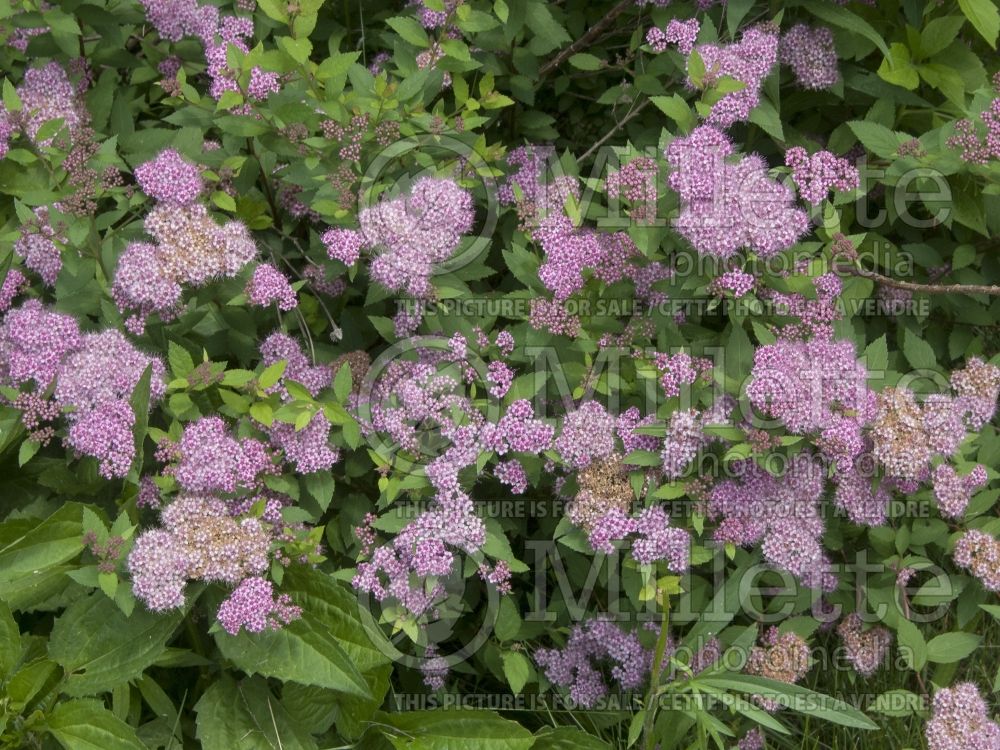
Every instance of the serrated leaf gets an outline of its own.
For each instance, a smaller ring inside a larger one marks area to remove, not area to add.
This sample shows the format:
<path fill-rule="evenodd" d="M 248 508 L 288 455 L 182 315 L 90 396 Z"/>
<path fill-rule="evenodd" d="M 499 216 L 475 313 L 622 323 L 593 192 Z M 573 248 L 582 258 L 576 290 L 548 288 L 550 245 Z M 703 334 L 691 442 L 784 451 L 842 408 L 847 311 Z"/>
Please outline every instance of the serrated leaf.
<path fill-rule="evenodd" d="M 134 730 L 96 700 L 74 700 L 58 703 L 45 720 L 45 725 L 50 732 L 66 750 L 144 750 L 145 746 L 139 739 Z"/>

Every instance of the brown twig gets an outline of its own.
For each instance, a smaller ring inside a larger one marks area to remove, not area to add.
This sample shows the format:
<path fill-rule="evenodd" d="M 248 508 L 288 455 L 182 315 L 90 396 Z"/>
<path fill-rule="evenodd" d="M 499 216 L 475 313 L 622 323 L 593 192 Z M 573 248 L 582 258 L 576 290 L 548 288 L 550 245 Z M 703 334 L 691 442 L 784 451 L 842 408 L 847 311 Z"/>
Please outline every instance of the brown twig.
<path fill-rule="evenodd" d="M 961 294 L 983 294 L 993 296 L 1000 296 L 1000 286 L 959 284 L 923 284 L 894 279 L 875 272 L 864 269 L 854 265 L 837 265 L 836 270 L 869 279 L 890 287 L 921 293 L 936 294 L 956 293 Z"/>
<path fill-rule="evenodd" d="M 617 17 L 630 7 L 635 7 L 635 0 L 622 0 L 576 41 L 563 50 L 541 68 L 539 72 L 539 79 L 543 79 L 552 71 L 560 66 L 566 59 L 589 46 Z"/>
<path fill-rule="evenodd" d="M 612 129 L 593 145 L 579 158 L 582 162 L 595 152 L 617 133 L 622 127 L 641 113 L 650 102 L 650 99 L 645 99 L 642 103 L 630 110 Z"/>

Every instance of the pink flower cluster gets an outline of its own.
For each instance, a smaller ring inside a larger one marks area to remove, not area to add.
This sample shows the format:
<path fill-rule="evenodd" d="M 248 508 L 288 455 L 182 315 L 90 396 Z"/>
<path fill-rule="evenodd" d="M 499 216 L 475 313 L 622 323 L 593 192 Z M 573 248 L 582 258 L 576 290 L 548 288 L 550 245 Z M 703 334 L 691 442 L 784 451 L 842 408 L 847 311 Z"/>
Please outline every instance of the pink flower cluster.
<path fill-rule="evenodd" d="M 23 224 L 19 238 L 14 243 L 14 252 L 24 260 L 25 266 L 39 275 L 44 283 L 53 287 L 62 268 L 62 261 L 60 245 L 66 245 L 67 239 L 52 227 L 48 207 L 41 206 L 34 209 L 34 222 Z"/>
<path fill-rule="evenodd" d="M 989 718 L 988 706 L 981 696 L 977 687 L 972 682 L 964 682 L 937 691 L 933 698 L 931 719 L 927 723 L 925 731 L 928 750 L 1000 750 L 1000 726 Z"/>
<path fill-rule="evenodd" d="M 176 150 L 168 148 L 163 150 L 152 160 L 135 167 L 134 176 L 141 190 L 147 195 L 163 203 L 174 203 L 184 207 L 195 204 L 204 188 L 204 184 L 199 169 L 182 158 Z"/>
<path fill-rule="evenodd" d="M 610 664 L 610 674 L 623 690 L 634 689 L 642 684 L 650 668 L 651 653 L 643 647 L 635 634 L 626 633 L 608 619 L 593 619 L 572 628 L 569 639 L 563 649 L 540 649 L 535 652 L 535 661 L 544 669 L 547 679 L 559 686 L 569 689 L 571 699 L 584 707 L 591 707 L 607 694 L 609 689 L 600 668 L 603 663 Z"/>
<path fill-rule="evenodd" d="M 1000 591 L 1000 542 L 991 535 L 978 529 L 970 529 L 958 540 L 953 553 L 953 557 L 956 564 L 969 570 L 981 583 L 987 591 L 996 592 Z"/>
<path fill-rule="evenodd" d="M 786 472 L 781 478 L 772 475 L 750 460 L 734 465 L 733 470 L 740 478 L 718 482 L 709 492 L 708 517 L 719 522 L 713 536 L 716 541 L 748 547 L 761 541 L 764 558 L 771 564 L 792 574 L 807 586 L 828 591 L 836 588 L 836 580 L 821 542 L 824 526 L 819 505 L 824 490 L 825 471 L 818 461 L 801 454 L 791 458 Z"/>
<path fill-rule="evenodd" d="M 354 265 L 360 257 L 361 250 L 365 244 L 363 235 L 356 230 L 341 228 L 332 228 L 323 233 L 321 240 L 325 247 L 328 255 L 331 259 L 338 260 L 348 266 Z"/>
<path fill-rule="evenodd" d="M 164 367 L 160 360 L 139 352 L 118 331 L 110 330 L 81 336 L 76 320 L 69 316 L 49 311 L 37 300 L 30 300 L 6 315 L 0 329 L 0 380 L 9 385 L 18 386 L 33 381 L 39 394 L 54 384 L 54 400 L 66 412 L 69 425 L 66 443 L 77 452 L 98 459 L 100 474 L 108 479 L 126 476 L 135 454 L 135 445 L 132 428 L 136 417 L 128 400 L 147 367 L 151 367 L 150 402 L 156 402 L 165 392 Z"/>
<path fill-rule="evenodd" d="M 838 60 L 831 31 L 825 27 L 811 28 L 804 24 L 796 24 L 782 36 L 779 48 L 780 63 L 791 66 L 799 87 L 811 90 L 827 89 L 835 85 L 839 79 Z"/>
<path fill-rule="evenodd" d="M 447 179 L 421 178 L 415 182 L 407 195 L 384 200 L 360 211 L 359 220 L 365 245 L 380 251 L 371 262 L 369 270 L 373 280 L 391 291 L 405 293 L 416 298 L 427 299 L 434 295 L 430 280 L 436 266 L 449 258 L 457 248 L 463 235 L 471 231 L 474 219 L 472 196 L 453 181 Z"/>
<path fill-rule="evenodd" d="M 287 277 L 283 274 L 272 264 L 259 264 L 255 269 L 245 291 L 249 304 L 260 307 L 266 307 L 276 303 L 279 311 L 289 311 L 295 308 L 298 303 L 296 293 Z"/>
<path fill-rule="evenodd" d="M 837 157 L 828 151 L 823 150 L 810 155 L 801 147 L 788 148 L 786 155 L 786 165 L 792 168 L 792 175 L 802 197 L 808 202 L 815 205 L 827 197 L 830 190 L 846 192 L 856 189 L 860 183 L 859 171 L 846 159 Z"/>
<path fill-rule="evenodd" d="M 720 128 L 728 128 L 736 122 L 748 120 L 751 112 L 759 103 L 760 91 L 763 81 L 777 61 L 779 42 L 778 34 L 762 25 L 744 30 L 739 42 L 726 45 L 709 44 L 697 46 L 695 50 L 703 60 L 707 78 L 716 79 L 727 76 L 744 83 L 746 87 L 734 92 L 726 93 L 712 108 L 706 119 L 707 124 Z"/>
<path fill-rule="evenodd" d="M 219 606 L 217 617 L 224 630 L 231 635 L 237 635 L 242 628 L 251 633 L 258 633 L 267 630 L 277 630 L 301 616 L 301 608 L 293 604 L 287 593 L 275 596 L 273 584 L 264 578 L 256 576 L 245 578 Z"/>
<path fill-rule="evenodd" d="M 201 181 L 196 169 L 182 161 L 175 153 L 163 152 L 155 159 L 140 166 L 136 171 L 141 184 L 152 196 L 162 199 L 147 215 L 144 226 L 157 243 L 131 243 L 120 256 L 111 294 L 122 313 L 131 313 L 125 324 L 133 333 L 142 334 L 147 316 L 155 313 L 167 321 L 177 314 L 181 299 L 182 285 L 201 286 L 216 278 L 234 276 L 257 255 L 256 246 L 245 224 L 235 220 L 219 226 L 203 204 L 194 202 L 201 191 Z"/>
<path fill-rule="evenodd" d="M 468 346 L 461 336 L 448 341 L 447 349 L 419 348 L 412 353 L 417 359 L 397 359 L 388 364 L 369 392 L 358 399 L 357 410 L 364 433 L 378 433 L 418 456 L 422 443 L 433 437 L 441 447 L 425 470 L 434 493 L 430 506 L 407 525 L 388 544 L 368 551 L 369 559 L 359 563 L 353 586 L 380 601 L 394 600 L 413 616 L 431 615 L 445 588 L 440 578 L 453 572 L 457 552 L 471 554 L 483 548 L 487 531 L 458 475 L 486 450 L 504 457 L 511 453 L 538 453 L 552 446 L 553 428 L 536 418 L 528 400 L 515 401 L 497 422 L 489 422 L 459 389 L 465 379 L 471 380 L 476 372 L 463 360 Z M 499 561 L 493 568 L 483 568 L 483 577 L 501 592 L 509 590 L 509 569 Z M 497 477 L 516 486 L 523 481 L 523 468 L 508 461 L 497 469 Z M 453 374 L 457 364 L 461 376 Z"/>
<path fill-rule="evenodd" d="M 691 52 L 700 29 L 700 25 L 696 18 L 681 20 L 676 18 L 670 20 L 665 28 L 653 27 L 648 30 L 646 36 L 646 42 L 656 54 L 666 50 L 669 44 L 676 44 L 681 53 L 687 55 Z"/>
<path fill-rule="evenodd" d="M 733 164 L 724 159 L 735 151 L 726 134 L 706 124 L 697 128 L 687 138 L 676 138 L 664 153 L 673 170 L 667 182 L 681 197 L 681 211 L 675 222 L 675 229 L 701 253 L 727 258 L 746 246 L 765 259 L 793 245 L 809 230 L 809 220 L 805 212 L 795 206 L 791 189 L 768 177 L 766 162 L 758 155 L 743 156 Z"/>
<path fill-rule="evenodd" d="M 973 493 L 988 482 L 986 467 L 978 465 L 967 476 L 960 477 L 950 464 L 940 464 L 932 471 L 932 478 L 934 493 L 941 515 L 946 518 L 959 518 L 963 515 Z"/>
<path fill-rule="evenodd" d="M 985 129 L 985 134 L 981 135 L 973 121 L 965 119 L 957 121 L 955 134 L 948 138 L 947 145 L 952 148 L 962 149 L 961 158 L 969 163 L 979 165 L 985 165 L 992 159 L 1000 159 L 1000 96 L 993 99 L 989 107 L 980 115 L 980 119 Z"/>
<path fill-rule="evenodd" d="M 209 75 L 212 80 L 210 92 L 214 99 L 219 99 L 227 91 L 241 91 L 235 72 L 229 69 L 226 57 L 228 47 L 232 46 L 245 56 L 251 52 L 246 40 L 253 35 L 253 23 L 251 19 L 240 17 L 220 17 L 218 8 L 210 4 L 203 5 L 195 0 L 140 0 L 146 11 L 147 18 L 163 39 L 177 43 L 189 35 L 198 38 L 204 46 Z M 266 71 L 259 67 L 253 67 L 245 93 L 251 100 L 263 100 L 280 89 L 280 79 L 277 73 Z M 249 113 L 249 105 L 245 104 L 235 110 L 240 113 Z"/>
<path fill-rule="evenodd" d="M 642 565 L 650 565 L 658 561 L 665 561 L 668 569 L 677 573 L 685 573 L 690 565 L 690 554 L 691 536 L 686 530 L 670 526 L 669 515 L 660 506 L 652 506 L 641 511 L 637 517 L 630 517 L 619 509 L 613 509 L 595 520 L 588 535 L 589 543 L 596 550 L 610 555 L 614 550 L 614 543 L 630 539 L 632 558 Z"/>
<path fill-rule="evenodd" d="M 269 565 L 272 531 L 259 519 L 252 517 L 239 518 L 231 515 L 225 502 L 219 499 L 195 495 L 181 495 L 160 511 L 163 527 L 143 532 L 136 540 L 127 562 L 132 577 L 134 593 L 153 611 L 166 611 L 184 605 L 184 588 L 188 580 L 216 581 L 236 585 L 245 578 L 263 573 Z"/>
<path fill-rule="evenodd" d="M 810 653 L 809 646 L 803 638 L 794 632 L 781 633 L 777 627 L 772 627 L 761 636 L 761 645 L 753 647 L 744 668 L 748 674 L 760 676 L 781 682 L 792 684 L 799 682 L 808 672 L 810 665 Z M 772 699 L 758 696 L 757 700 L 763 708 L 771 712 L 776 712 L 781 705 Z"/>
<path fill-rule="evenodd" d="M 54 135 L 38 141 L 37 135 L 43 124 L 60 118 L 72 137 L 89 123 L 89 114 L 76 88 L 70 80 L 65 70 L 58 62 L 52 61 L 43 66 L 25 70 L 23 81 L 16 89 L 22 105 L 20 112 L 13 116 L 28 137 L 38 146 L 51 145 Z"/>
<path fill-rule="evenodd" d="M 555 440 L 554 447 L 567 466 L 578 469 L 584 468 L 594 461 L 611 455 L 615 447 L 614 440 L 615 420 L 599 402 L 587 401 L 565 416 L 559 436 Z"/>
<path fill-rule="evenodd" d="M 847 659 L 858 673 L 866 678 L 872 676 L 884 662 L 892 643 L 893 637 L 891 631 L 881 626 L 874 626 L 866 629 L 859 613 L 852 613 L 845 618 L 836 630 L 842 641 Z"/>
<path fill-rule="evenodd" d="M 232 436 L 226 423 L 222 418 L 213 416 L 199 419 L 186 425 L 180 441 L 176 445 L 160 451 L 164 458 L 176 458 L 176 464 L 168 470 L 183 489 L 189 492 L 208 494 L 217 492 L 232 493 L 239 487 L 250 488 L 255 486 L 259 475 L 274 473 L 273 461 L 270 454 L 262 443 L 252 438 L 237 439 Z"/>

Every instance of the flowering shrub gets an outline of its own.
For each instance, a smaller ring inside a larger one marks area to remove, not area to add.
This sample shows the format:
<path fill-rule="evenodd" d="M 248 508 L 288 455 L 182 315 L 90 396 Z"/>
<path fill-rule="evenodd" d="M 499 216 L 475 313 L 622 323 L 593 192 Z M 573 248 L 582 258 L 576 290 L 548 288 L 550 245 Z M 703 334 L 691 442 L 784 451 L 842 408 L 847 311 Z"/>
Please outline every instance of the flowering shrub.
<path fill-rule="evenodd" d="M 1000 77 L 996 54 L 1000 12 L 992 0 L 935 3 L 612 0 L 330 0 L 17 0 L 0 7 L 3 71 L 0 140 L 0 452 L 5 503 L 0 520 L 0 748 L 20 748 L 603 748 L 754 750 L 827 747 L 1000 749 L 993 699 L 998 684 L 1000 393 Z"/>

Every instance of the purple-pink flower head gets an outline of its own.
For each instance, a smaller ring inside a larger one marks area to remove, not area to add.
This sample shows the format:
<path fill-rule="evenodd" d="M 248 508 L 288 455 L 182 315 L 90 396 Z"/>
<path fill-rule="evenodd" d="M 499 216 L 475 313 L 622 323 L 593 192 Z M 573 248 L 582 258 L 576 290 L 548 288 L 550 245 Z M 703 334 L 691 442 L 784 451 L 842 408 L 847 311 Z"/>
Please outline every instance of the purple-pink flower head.
<path fill-rule="evenodd" d="M 817 90 L 830 88 L 839 81 L 838 60 L 831 31 L 827 27 L 811 28 L 803 24 L 797 24 L 787 31 L 781 39 L 779 53 L 781 63 L 788 65 L 792 68 L 799 86 L 806 89 Z"/>
<path fill-rule="evenodd" d="M 715 79 L 727 76 L 744 83 L 745 87 L 737 91 L 728 93 L 715 103 L 706 119 L 707 124 L 726 129 L 736 122 L 749 119 L 750 113 L 759 104 L 760 89 L 764 79 L 777 61 L 778 35 L 765 27 L 752 27 L 744 31 L 739 42 L 726 45 L 707 44 L 698 46 L 695 50 L 703 60 L 707 77 Z"/>
<path fill-rule="evenodd" d="M 951 688 L 942 688 L 933 696 L 932 715 L 926 726 L 926 737 L 928 750 L 1000 750 L 1000 726 L 989 718 L 989 708 L 972 682 L 962 682 Z"/>
<path fill-rule="evenodd" d="M 430 279 L 436 266 L 449 258 L 457 248 L 462 236 L 472 230 L 474 218 L 472 196 L 452 180 L 425 177 L 416 181 L 407 195 L 384 200 L 361 211 L 359 221 L 366 245 L 375 248 L 378 253 L 371 263 L 370 272 L 375 281 L 391 291 L 402 292 L 418 298 L 429 298 L 432 294 Z"/>
<path fill-rule="evenodd" d="M 564 649 L 540 649 L 535 652 L 535 660 L 544 670 L 549 681 L 569 690 L 571 699 L 585 707 L 592 707 L 608 693 L 608 686 L 602 673 L 602 665 L 607 665 L 613 679 L 625 690 L 637 688 L 643 683 L 650 668 L 651 653 L 642 646 L 636 634 L 624 632 L 610 620 L 599 618 L 574 626 Z"/>
<path fill-rule="evenodd" d="M 112 287 L 112 296 L 119 310 L 123 312 L 133 312 L 142 319 L 156 312 L 163 320 L 170 320 L 176 313 L 181 304 L 182 289 L 179 283 L 164 273 L 159 261 L 157 246 L 147 243 L 130 243 L 120 256 Z"/>
<path fill-rule="evenodd" d="M 260 307 L 266 307 L 276 303 L 279 310 L 284 311 L 289 311 L 295 308 L 298 303 L 296 294 L 287 277 L 271 264 L 258 264 L 246 288 L 246 293 L 249 304 Z"/>
<path fill-rule="evenodd" d="M 217 615 L 219 623 L 228 634 L 237 635 L 241 629 L 251 633 L 258 633 L 267 630 L 277 630 L 301 616 L 301 608 L 293 604 L 287 593 L 275 596 L 272 582 L 257 576 L 244 579 L 220 606 Z"/>
<path fill-rule="evenodd" d="M 135 455 L 135 439 L 132 431 L 135 417 L 132 407 L 127 401 L 116 400 L 104 402 L 96 408 L 81 413 L 71 422 L 66 443 L 78 453 L 96 458 L 99 463 L 99 474 L 106 479 L 120 478 L 127 475 Z"/>
<path fill-rule="evenodd" d="M 332 228 L 323 233 L 321 240 L 325 247 L 328 255 L 332 259 L 338 260 L 348 266 L 354 265 L 358 260 L 364 244 L 364 236 L 356 230 L 343 228 Z"/>
<path fill-rule="evenodd" d="M 792 246 L 809 230 L 808 215 L 795 205 L 792 190 L 768 176 L 766 163 L 758 155 L 744 156 L 734 163 L 727 162 L 725 157 L 732 153 L 733 147 L 726 135 L 713 127 L 703 126 L 695 129 L 689 137 L 675 139 L 665 151 L 672 170 L 667 182 L 681 197 L 681 211 L 674 223 L 675 228 L 701 253 L 728 258 L 745 246 L 765 259 Z"/>
<path fill-rule="evenodd" d="M 164 149 L 153 160 L 146 162 L 135 168 L 134 174 L 141 190 L 147 195 L 159 201 L 187 206 L 196 202 L 204 187 L 200 172 L 197 167 L 184 160 L 175 149 Z"/>
<path fill-rule="evenodd" d="M 282 360 L 287 362 L 283 375 L 276 388 L 283 388 L 283 380 L 292 380 L 302 385 L 314 396 L 331 383 L 332 373 L 329 367 L 316 366 L 312 364 L 298 341 L 284 333 L 278 331 L 268 336 L 261 344 L 260 349 L 262 362 L 266 367 Z"/>
<path fill-rule="evenodd" d="M 825 150 L 809 155 L 804 148 L 795 146 L 786 151 L 786 164 L 793 169 L 792 175 L 802 197 L 811 204 L 817 204 L 826 198 L 830 190 L 846 192 L 856 189 L 860 183 L 859 171 L 846 158 L 840 158 Z"/>
<path fill-rule="evenodd" d="M 70 81 L 65 70 L 55 60 L 43 66 L 26 70 L 21 84 L 16 90 L 22 104 L 20 119 L 23 129 L 33 142 L 42 126 L 52 120 L 61 119 L 70 133 L 74 134 L 89 121 L 89 115 L 78 94 L 76 89 Z M 42 146 L 50 145 L 54 135 L 35 144 Z"/>
<path fill-rule="evenodd" d="M 605 458 L 614 452 L 614 444 L 615 420 L 599 402 L 587 401 L 564 418 L 561 432 L 555 442 L 555 448 L 567 465 L 578 469 L 585 468 L 594 460 Z"/>
<path fill-rule="evenodd" d="M 147 20 L 157 31 L 162 39 L 172 42 L 178 42 L 187 36 L 194 36 L 206 43 L 212 41 L 218 28 L 218 8 L 209 4 L 202 5 L 196 0 L 139 0 L 146 11 Z"/>
<path fill-rule="evenodd" d="M 14 250 L 24 261 L 26 267 L 38 274 L 46 285 L 54 286 L 62 267 L 60 244 L 65 244 L 67 240 L 51 226 L 48 207 L 43 206 L 34 209 L 34 220 L 23 225 L 20 236 L 14 243 Z"/>
<path fill-rule="evenodd" d="M 0 325 L 0 380 L 9 385 L 18 386 L 28 381 L 34 381 L 39 390 L 44 390 L 52 381 L 64 357 L 79 347 L 82 341 L 77 321 L 71 316 L 58 313 L 46 309 L 39 300 L 33 299 L 8 312 Z"/>
<path fill-rule="evenodd" d="M 129 399 L 147 368 L 151 368 L 149 403 L 154 403 L 163 397 L 166 389 L 165 367 L 160 359 L 141 352 L 119 331 L 111 329 L 97 333 L 87 334 L 82 337 L 79 348 L 64 360 L 59 370 L 54 398 L 61 404 L 77 411 L 87 411 L 98 407 L 105 402 Z"/>
<path fill-rule="evenodd" d="M 668 44 L 675 43 L 681 53 L 687 55 L 691 52 L 700 29 L 700 25 L 696 18 L 681 20 L 676 18 L 670 20 L 665 28 L 653 27 L 647 31 L 646 41 L 655 52 L 659 53 L 665 51 Z"/>

